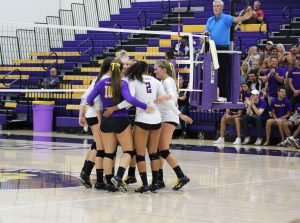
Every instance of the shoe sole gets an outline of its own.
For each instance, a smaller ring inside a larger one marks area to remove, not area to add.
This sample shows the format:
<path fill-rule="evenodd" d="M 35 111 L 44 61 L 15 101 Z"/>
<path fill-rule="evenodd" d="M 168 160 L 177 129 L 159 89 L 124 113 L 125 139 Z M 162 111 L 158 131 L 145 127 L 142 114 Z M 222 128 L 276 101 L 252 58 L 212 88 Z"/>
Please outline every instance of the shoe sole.
<path fill-rule="evenodd" d="M 300 149 L 299 145 L 297 144 L 295 140 L 288 139 L 288 140 L 294 148 L 299 149 Z"/>
<path fill-rule="evenodd" d="M 92 188 L 92 185 L 87 184 L 86 181 L 81 178 L 79 178 L 80 181 L 82 185 L 89 189 Z"/>
<path fill-rule="evenodd" d="M 114 185 L 116 187 L 123 193 L 126 193 L 127 191 L 127 189 L 122 185 L 118 185 L 118 182 L 113 178 L 112 177 L 111 181 Z"/>
<path fill-rule="evenodd" d="M 177 191 L 184 187 L 184 186 L 190 182 L 190 179 L 187 180 L 187 181 L 183 183 L 180 187 L 176 188 L 173 187 L 172 189 L 175 191 Z"/>

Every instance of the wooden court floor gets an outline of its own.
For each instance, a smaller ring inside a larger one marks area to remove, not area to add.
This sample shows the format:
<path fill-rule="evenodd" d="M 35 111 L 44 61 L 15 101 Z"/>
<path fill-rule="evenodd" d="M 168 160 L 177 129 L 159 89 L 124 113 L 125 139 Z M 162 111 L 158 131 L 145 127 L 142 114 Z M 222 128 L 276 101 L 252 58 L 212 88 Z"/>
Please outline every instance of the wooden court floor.
<path fill-rule="evenodd" d="M 1 131 L 0 136 L 0 223 L 35 223 L 39 222 L 84 223 L 102 223 L 106 222 L 137 223 L 144 222 L 163 223 L 204 222 L 219 223 L 223 222 L 234 223 L 290 223 L 300 222 L 300 151 L 289 148 L 242 146 L 234 146 L 230 144 L 220 147 L 212 146 L 211 141 L 189 140 L 174 140 L 172 151 L 178 159 L 183 170 L 191 179 L 190 183 L 180 191 L 175 192 L 171 190 L 176 176 L 169 167 L 165 165 L 165 180 L 167 187 L 156 194 L 135 194 L 133 190 L 141 184 L 138 176 L 138 184 L 128 186 L 128 193 L 108 193 L 84 188 L 79 184 L 78 179 L 84 158 L 85 151 L 89 144 L 91 137 L 87 136 L 68 135 L 60 133 L 44 134 L 34 134 L 30 131 Z"/>

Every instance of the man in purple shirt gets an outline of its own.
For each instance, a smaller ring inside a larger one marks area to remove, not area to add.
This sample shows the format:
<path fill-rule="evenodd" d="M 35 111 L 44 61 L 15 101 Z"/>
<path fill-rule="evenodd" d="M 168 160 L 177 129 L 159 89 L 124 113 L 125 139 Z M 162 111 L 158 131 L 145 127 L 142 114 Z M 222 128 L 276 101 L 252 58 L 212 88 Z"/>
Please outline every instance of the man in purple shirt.
<path fill-rule="evenodd" d="M 284 84 L 285 77 L 286 71 L 282 68 L 278 67 L 278 58 L 274 57 L 272 57 L 271 60 L 271 68 L 267 70 L 264 74 L 263 82 L 266 83 L 268 83 L 268 100 L 269 106 L 274 98 L 278 96 L 277 93 L 277 89 Z"/>
<path fill-rule="evenodd" d="M 300 58 L 299 54 L 296 58 L 295 64 L 296 66 L 289 71 L 288 76 L 289 86 L 292 92 L 292 101 L 293 105 L 300 102 L 299 100 L 300 98 Z"/>
<path fill-rule="evenodd" d="M 277 93 L 278 93 L 278 97 L 274 98 L 271 103 L 270 108 L 271 114 L 271 118 L 267 120 L 266 127 L 266 141 L 263 146 L 265 146 L 269 145 L 270 141 L 271 129 L 272 126 L 278 126 L 280 132 L 281 138 L 281 142 L 277 145 L 281 146 L 282 142 L 285 140 L 283 127 L 283 123 L 287 121 L 287 119 L 290 115 L 292 110 L 291 102 L 286 98 L 286 91 L 284 87 L 279 87 Z"/>

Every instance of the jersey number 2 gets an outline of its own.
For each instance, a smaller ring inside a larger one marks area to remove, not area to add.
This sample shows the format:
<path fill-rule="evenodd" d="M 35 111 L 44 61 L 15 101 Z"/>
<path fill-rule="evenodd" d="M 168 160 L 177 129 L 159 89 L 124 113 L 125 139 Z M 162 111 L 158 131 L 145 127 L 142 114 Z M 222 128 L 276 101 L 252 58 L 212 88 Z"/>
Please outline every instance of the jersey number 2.
<path fill-rule="evenodd" d="M 151 83 L 149 82 L 145 82 L 146 86 L 146 89 L 147 93 L 152 93 L 151 87 Z"/>

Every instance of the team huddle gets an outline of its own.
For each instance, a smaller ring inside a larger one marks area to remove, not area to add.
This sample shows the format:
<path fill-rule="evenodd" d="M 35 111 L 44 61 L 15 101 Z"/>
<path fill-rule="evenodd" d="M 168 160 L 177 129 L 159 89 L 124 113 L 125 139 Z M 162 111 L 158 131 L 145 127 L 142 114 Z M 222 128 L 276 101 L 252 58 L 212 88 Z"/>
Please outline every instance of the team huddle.
<path fill-rule="evenodd" d="M 85 187 L 92 188 L 90 177 L 91 171 L 95 165 L 97 177 L 94 187 L 97 190 L 105 190 L 109 192 L 121 191 L 126 192 L 126 184 L 136 183 L 135 169 L 137 165 L 142 183 L 141 187 L 134 190 L 138 193 L 156 192 L 165 186 L 163 175 L 164 159 L 172 167 L 178 179 L 172 190 L 179 190 L 191 180 L 184 174 L 175 157 L 169 150 L 173 133 L 180 119 L 188 123 L 192 123 L 192 119 L 180 112 L 177 107 L 178 88 L 175 81 L 176 76 L 173 64 L 165 60 L 159 60 L 154 66 L 155 77 L 150 75 L 148 63 L 141 61 L 130 61 L 128 55 L 123 55 L 118 58 L 106 58 L 103 62 L 100 73 L 92 83 L 82 97 L 79 118 L 79 125 L 84 126 L 88 125 L 92 130 L 94 141 L 88 153 L 80 175 L 80 180 Z M 152 178 L 152 184 L 148 183 L 147 171 L 145 158 L 147 150 L 151 164 Z M 123 149 L 116 175 L 114 169 L 118 144 Z M 137 107 L 134 121 L 130 120 L 128 109 L 133 106 Z M 123 181 L 124 173 L 129 166 L 127 178 Z"/>

